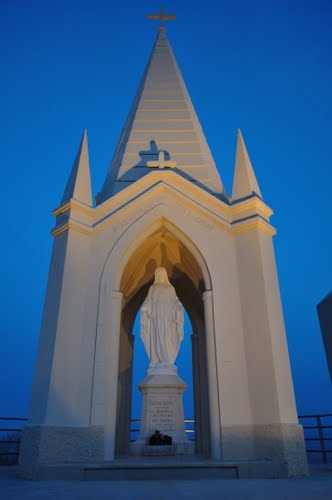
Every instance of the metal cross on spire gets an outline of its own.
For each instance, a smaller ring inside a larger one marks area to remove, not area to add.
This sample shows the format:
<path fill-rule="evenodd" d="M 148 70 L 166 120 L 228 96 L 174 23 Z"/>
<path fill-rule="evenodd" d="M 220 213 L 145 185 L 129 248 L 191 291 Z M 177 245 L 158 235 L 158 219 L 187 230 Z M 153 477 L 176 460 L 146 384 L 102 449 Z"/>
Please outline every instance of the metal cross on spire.
<path fill-rule="evenodd" d="M 148 14 L 146 17 L 149 19 L 159 20 L 159 30 L 163 30 L 165 29 L 164 25 L 164 21 L 169 20 L 175 20 L 176 18 L 176 16 L 171 14 L 165 14 L 164 9 L 161 5 L 159 14 Z"/>

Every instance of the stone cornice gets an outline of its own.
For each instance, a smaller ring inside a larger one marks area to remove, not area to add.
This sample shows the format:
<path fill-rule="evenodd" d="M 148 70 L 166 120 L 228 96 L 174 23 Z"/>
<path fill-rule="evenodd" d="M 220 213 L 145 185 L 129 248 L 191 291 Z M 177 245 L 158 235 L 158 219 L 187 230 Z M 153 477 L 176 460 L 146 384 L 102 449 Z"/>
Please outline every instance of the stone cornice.
<path fill-rule="evenodd" d="M 254 196 L 246 199 L 235 204 L 231 204 L 231 209 L 233 217 L 238 216 L 245 212 L 253 209 L 260 213 L 262 213 L 268 218 L 273 215 L 273 210 L 268 206 L 264 203 L 262 199 L 254 195 Z"/>
<path fill-rule="evenodd" d="M 78 232 L 87 236 L 91 236 L 93 233 L 93 229 L 87 226 L 85 226 L 79 222 L 74 220 L 70 220 L 59 226 L 56 226 L 52 231 L 51 229 L 51 234 L 54 238 L 58 236 L 64 232 L 69 230 L 70 229 Z"/>
<path fill-rule="evenodd" d="M 84 204 L 74 199 L 71 199 L 70 201 L 60 206 L 53 210 L 52 215 L 57 216 L 69 211 L 72 207 L 79 211 L 91 217 L 95 217 L 95 209 Z"/>
<path fill-rule="evenodd" d="M 91 235 L 93 231 L 94 213 L 94 209 L 72 198 L 70 201 L 62 205 L 54 210 L 53 213 L 56 217 L 56 225 L 50 233 L 55 237 L 67 230 L 72 229 L 87 235 Z"/>
<path fill-rule="evenodd" d="M 253 227 L 257 227 L 271 235 L 275 234 L 275 230 L 269 223 L 269 218 L 273 212 L 260 198 L 254 195 L 233 204 L 229 204 L 225 201 L 216 197 L 170 170 L 157 171 L 150 173 L 95 208 L 89 207 L 73 199 L 54 210 L 54 214 L 57 218 L 57 225 L 52 231 L 52 235 L 56 236 L 69 229 L 75 230 L 88 235 L 102 231 L 111 226 L 117 231 L 135 221 L 145 213 L 168 200 L 172 203 L 177 203 L 180 211 L 188 210 L 192 217 L 201 219 L 202 224 L 212 227 L 216 224 L 225 231 L 236 234 L 240 232 L 249 230 Z"/>
<path fill-rule="evenodd" d="M 276 232 L 275 228 L 264 219 L 262 219 L 259 215 L 255 215 L 246 219 L 233 223 L 232 228 L 232 233 L 237 234 L 249 231 L 253 229 L 258 229 L 266 233 L 271 236 L 275 236 Z"/>

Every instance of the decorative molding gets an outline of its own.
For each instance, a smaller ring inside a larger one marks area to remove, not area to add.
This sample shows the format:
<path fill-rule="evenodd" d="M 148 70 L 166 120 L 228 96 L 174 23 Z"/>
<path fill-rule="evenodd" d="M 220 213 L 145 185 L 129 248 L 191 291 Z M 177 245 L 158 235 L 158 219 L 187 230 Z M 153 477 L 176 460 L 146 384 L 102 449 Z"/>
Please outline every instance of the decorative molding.
<path fill-rule="evenodd" d="M 250 198 L 240 202 L 236 204 L 231 204 L 230 209 L 233 216 L 237 215 L 244 212 L 253 209 L 262 212 L 268 218 L 273 214 L 273 210 L 268 206 L 259 198 L 256 196 Z"/>
<path fill-rule="evenodd" d="M 263 216 L 267 218 L 274 212 L 259 198 L 255 196 L 233 205 L 229 205 L 187 180 L 170 170 L 157 170 L 150 173 L 126 189 L 121 191 L 95 208 L 89 207 L 73 199 L 67 203 L 54 210 L 53 214 L 57 216 L 67 214 L 70 218 L 70 211 L 74 210 L 89 217 L 91 222 L 91 227 L 74 220 L 70 219 L 52 230 L 51 235 L 57 236 L 70 228 L 90 236 L 94 230 L 100 231 L 112 224 L 114 234 L 131 224 L 150 210 L 159 204 L 163 204 L 170 198 L 170 204 L 175 197 L 175 204 L 182 213 L 210 231 L 213 231 L 218 223 L 228 232 L 236 234 L 257 227 L 271 235 L 276 234 L 275 230 Z M 213 211 L 208 214 L 198 213 L 199 208 L 203 208 L 209 205 Z M 140 195 L 149 196 L 149 202 L 141 206 Z M 247 220 L 233 220 L 249 212 L 253 211 Z M 197 208 L 195 213 L 195 204 L 200 204 Z M 179 195 L 183 197 L 183 201 L 179 199 Z M 256 215 L 260 218 L 253 220 Z"/>
<path fill-rule="evenodd" d="M 231 231 L 235 234 L 239 234 L 240 233 L 249 231 L 253 229 L 258 229 L 262 231 L 271 236 L 274 236 L 276 233 L 276 229 L 263 219 L 256 215 L 254 219 L 251 218 L 244 221 L 239 222 L 237 226 L 233 226 Z"/>
<path fill-rule="evenodd" d="M 58 236 L 64 232 L 69 230 L 70 229 L 78 232 L 87 236 L 91 236 L 93 233 L 93 229 L 83 225 L 76 221 L 72 221 L 70 220 L 64 224 L 59 227 L 55 227 L 52 231 L 51 229 L 51 234 L 54 238 Z"/>
<path fill-rule="evenodd" d="M 68 211 L 73 208 L 91 217 L 94 217 L 95 209 L 86 205 L 85 205 L 78 201 L 73 198 L 70 201 L 53 210 L 53 215 L 56 216 L 63 214 L 63 213 Z"/>

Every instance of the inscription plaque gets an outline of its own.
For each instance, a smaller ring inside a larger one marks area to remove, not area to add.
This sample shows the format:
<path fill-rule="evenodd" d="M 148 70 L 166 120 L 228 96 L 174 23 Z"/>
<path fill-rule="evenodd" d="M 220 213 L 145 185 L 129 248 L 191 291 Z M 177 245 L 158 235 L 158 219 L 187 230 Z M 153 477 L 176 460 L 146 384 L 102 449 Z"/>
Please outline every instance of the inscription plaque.
<path fill-rule="evenodd" d="M 175 397 L 162 397 L 160 398 L 155 398 L 150 400 L 148 406 L 149 422 L 151 431 L 157 430 L 164 431 L 176 431 L 176 420 L 175 401 Z"/>

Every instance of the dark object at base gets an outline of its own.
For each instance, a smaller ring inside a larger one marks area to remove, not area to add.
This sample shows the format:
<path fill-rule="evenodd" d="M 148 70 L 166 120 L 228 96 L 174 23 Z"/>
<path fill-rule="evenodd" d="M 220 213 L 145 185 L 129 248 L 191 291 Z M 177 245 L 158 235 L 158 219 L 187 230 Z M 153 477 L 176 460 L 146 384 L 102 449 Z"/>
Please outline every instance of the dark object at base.
<path fill-rule="evenodd" d="M 148 444 L 152 446 L 156 446 L 167 445 L 169 446 L 172 445 L 172 437 L 170 436 L 161 434 L 160 431 L 156 430 L 153 435 L 152 434 L 149 438 Z"/>

